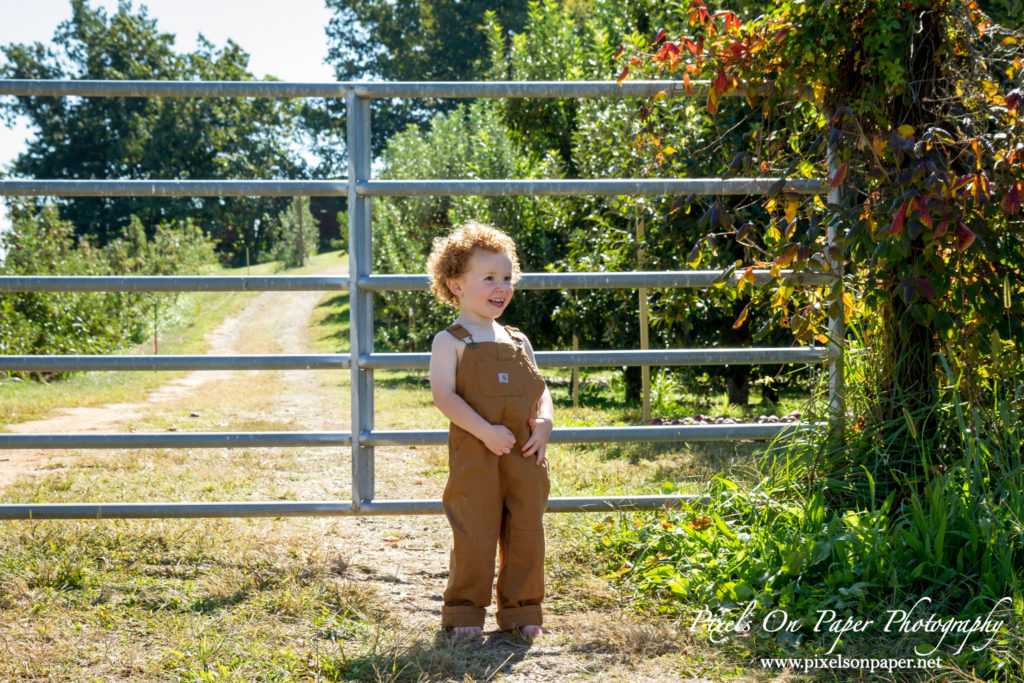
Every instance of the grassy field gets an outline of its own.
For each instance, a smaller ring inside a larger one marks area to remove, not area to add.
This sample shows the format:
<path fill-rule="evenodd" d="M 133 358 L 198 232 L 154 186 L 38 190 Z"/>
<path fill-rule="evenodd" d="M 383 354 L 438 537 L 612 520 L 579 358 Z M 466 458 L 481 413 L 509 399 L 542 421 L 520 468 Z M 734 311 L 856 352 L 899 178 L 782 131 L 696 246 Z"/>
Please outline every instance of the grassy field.
<path fill-rule="evenodd" d="M 555 634 L 532 647 L 495 633 L 483 644 L 460 642 L 437 633 L 436 600 L 446 567 L 447 530 L 438 517 L 0 522 L 0 680 L 177 680 L 181 681 L 434 680 L 585 680 L 771 679 L 770 672 L 743 667 L 743 648 L 712 646 L 677 616 L 659 615 L 658 608 L 616 585 L 601 553 L 595 529 L 613 517 L 603 514 L 548 516 L 548 609 Z M 348 458 L 337 449 L 205 449 L 65 452 L 52 457 L 43 475 L 0 492 L 0 502 L 291 500 L 347 499 Z M 348 421 L 348 372 L 325 371 L 294 377 L 286 373 L 242 373 L 200 386 L 176 414 L 153 414 L 130 426 L 136 430 L 234 430 L 344 428 Z M 741 483 L 757 482 L 757 449 L 749 444 L 552 446 L 553 496 L 702 491 L 709 478 L 720 472 Z M 12 383 L 0 387 L 6 420 L 40 417 L 58 406 L 133 399 L 167 375 L 134 372 L 115 381 L 87 375 L 49 387 Z M 424 446 L 416 449 L 378 449 L 377 497 L 439 498 L 446 474 L 446 449 Z M 441 428 L 445 421 L 432 406 L 424 372 L 377 372 L 376 419 L 380 428 Z M 559 426 L 635 424 L 637 408 L 617 406 L 611 388 L 575 411 L 566 385 L 553 387 Z M 345 351 L 348 340 L 347 295 L 328 294 L 317 309 L 310 344 L 316 351 Z M 253 295 L 197 298 L 201 315 L 194 324 L 168 334 L 182 337 L 176 352 L 202 352 L 204 335 Z"/>

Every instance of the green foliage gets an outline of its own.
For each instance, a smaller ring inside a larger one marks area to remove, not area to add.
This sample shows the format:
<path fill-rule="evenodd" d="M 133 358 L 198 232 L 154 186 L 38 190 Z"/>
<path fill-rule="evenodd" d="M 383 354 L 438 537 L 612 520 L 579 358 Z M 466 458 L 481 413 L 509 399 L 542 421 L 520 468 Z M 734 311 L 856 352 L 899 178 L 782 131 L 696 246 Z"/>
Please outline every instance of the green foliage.
<path fill-rule="evenodd" d="M 2 275 L 162 275 L 199 272 L 214 262 L 213 252 L 200 229 L 189 221 L 164 224 L 157 227 L 152 238 L 148 238 L 140 221 L 133 217 L 123 234 L 97 249 L 88 239 L 76 240 L 72 223 L 59 218 L 56 208 L 47 205 L 38 213 L 32 208 L 14 209 L 12 230 L 0 236 L 0 252 L 5 254 L 0 269 Z M 0 295 L 0 354 L 99 354 L 115 352 L 140 341 L 149 330 L 152 308 L 163 295 L 109 292 L 105 293 L 14 293 Z"/>
<path fill-rule="evenodd" d="M 965 669 L 975 668 L 988 680 L 1010 680 L 1000 671 L 1013 656 L 1006 649 L 1024 609 L 1024 545 L 1020 514 L 1024 506 L 1024 475 L 1019 464 L 1024 438 L 1018 407 L 1024 388 L 1018 385 L 1015 395 L 996 402 L 986 417 L 994 422 L 984 438 L 965 429 L 961 446 L 971 455 L 952 468 L 929 464 L 927 483 L 905 495 L 893 490 L 883 501 L 867 468 L 849 474 L 860 482 L 862 498 L 854 503 L 833 504 L 842 482 L 822 478 L 813 468 L 817 447 L 814 441 L 794 444 L 782 460 L 789 470 L 781 468 L 751 492 L 723 479 L 712 482 L 709 505 L 598 525 L 599 544 L 608 554 L 609 570 L 644 599 L 671 613 L 699 604 L 713 614 L 735 618 L 751 603 L 756 604 L 751 619 L 757 639 L 792 645 L 805 639 L 820 647 L 831 646 L 837 635 L 813 627 L 826 609 L 841 619 L 880 619 L 889 609 L 909 609 L 920 597 L 926 600 L 916 617 L 983 619 L 999 604 L 996 617 L 1010 622 L 990 648 L 966 648 L 951 658 Z M 794 633 L 769 633 L 756 628 L 776 608 L 802 626 Z M 904 651 L 919 643 L 927 650 L 938 640 L 922 633 Z M 848 655 L 857 636 L 851 634 L 841 644 Z M 886 636 L 878 623 L 865 637 Z M 949 655 L 956 645 L 939 649 Z"/>
<path fill-rule="evenodd" d="M 338 81 L 367 80 L 402 81 L 460 81 L 479 80 L 486 66 L 487 44 L 479 28 L 486 12 L 494 13 L 510 31 L 518 32 L 523 25 L 527 7 L 527 0 L 440 2 L 436 0 L 397 0 L 326 0 L 326 7 L 335 13 L 326 28 L 328 43 L 327 61 L 333 65 Z M 373 102 L 373 149 L 382 150 L 391 137 L 413 123 L 425 128 L 434 114 L 454 110 L 458 100 L 406 100 L 377 100 Z M 308 122 L 318 135 L 318 151 L 322 150 L 328 169 L 340 169 L 342 164 L 335 138 L 341 137 L 345 127 L 344 101 L 328 101 L 321 106 L 305 108 Z"/>
<path fill-rule="evenodd" d="M 102 98 L 20 97 L 0 104 L 0 113 L 9 119 L 19 115 L 27 117 L 35 133 L 27 151 L 14 162 L 13 172 L 19 176 L 54 179 L 234 179 L 295 177 L 302 167 L 286 143 L 293 126 L 292 104 L 268 98 L 195 99 L 191 98 Z M 72 18 L 59 26 L 51 44 L 12 44 L 2 47 L 7 64 L 0 64 L 0 77 L 30 79 L 249 80 L 248 54 L 232 41 L 219 50 L 204 40 L 196 53 L 180 54 L 173 50 L 174 35 L 160 32 L 143 5 L 136 13 L 130 2 L 122 2 L 115 14 L 91 8 L 87 0 L 72 0 Z M 225 251 L 243 258 L 246 245 L 257 253 L 269 247 L 269 226 L 286 201 L 278 198 L 117 198 L 84 197 L 59 199 L 61 217 L 72 222 L 78 236 L 88 235 L 101 245 L 118 236 L 136 215 L 151 236 L 157 224 L 191 218 Z"/>
<path fill-rule="evenodd" d="M 691 211 L 697 205 L 682 198 L 579 197 L 559 202 L 556 225 L 568 235 L 568 251 L 554 269 L 579 272 L 647 270 L 678 270 L 693 267 L 694 243 L 705 253 L 703 266 L 726 268 L 744 257 L 745 247 L 734 240 L 735 229 L 724 223 L 731 218 L 737 225 L 762 219 L 765 211 L 756 205 L 725 202 L 706 211 Z M 712 121 L 695 106 L 672 111 L 662 102 L 654 104 L 682 135 L 662 151 L 658 167 L 623 144 L 634 138 L 639 101 L 612 99 L 514 99 L 501 102 L 505 122 L 513 138 L 531 153 L 557 155 L 569 176 L 591 178 L 640 177 L 654 173 L 661 177 L 705 176 L 714 173 L 722 159 L 704 153 L 720 135 Z M 617 3 L 601 1 L 584 5 L 547 2 L 532 4 L 524 31 L 514 36 L 507 50 L 504 46 L 505 29 L 490 16 L 486 31 L 495 56 L 489 77 L 517 80 L 582 80 L 607 78 L 622 40 L 638 49 L 646 45 L 658 24 L 685 21 L 685 14 L 676 6 L 651 3 Z M 678 289 L 649 291 L 652 347 L 751 346 L 757 338 L 776 344 L 781 336 L 765 326 L 767 306 L 753 306 L 746 312 L 747 326 L 732 327 L 747 302 L 747 292 L 722 286 L 709 291 Z M 637 292 L 617 290 L 583 290 L 563 292 L 553 316 L 566 340 L 575 333 L 591 347 L 634 348 L 640 344 Z M 753 369 L 746 365 L 710 369 L 718 384 L 725 383 L 733 403 L 746 405 L 750 379 L 775 369 Z M 751 135 L 740 106 L 731 106 L 731 118 L 720 125 L 739 138 Z M 719 233 L 713 238 L 724 247 L 719 255 L 710 257 L 710 242 L 700 240 L 709 225 Z M 639 371 L 627 371 L 627 394 L 632 401 L 639 396 Z M 696 372 L 672 370 L 679 380 L 696 389 Z"/>
<path fill-rule="evenodd" d="M 878 362 L 872 377 L 883 409 L 874 413 L 882 422 L 893 423 L 905 407 L 913 413 L 935 401 L 940 375 L 934 351 L 943 348 L 953 364 L 969 370 L 977 391 L 991 371 L 984 368 L 989 349 L 1024 345 L 1024 302 L 1019 286 L 1024 250 L 1020 203 L 1024 182 L 1020 153 L 1024 131 L 1019 117 L 1024 36 L 994 25 L 974 1 L 859 2 L 806 3 L 774 0 L 765 14 L 747 23 L 731 12 L 711 12 L 701 0 L 692 0 L 684 32 L 660 35 L 651 46 L 633 51 L 627 68 L 649 75 L 681 74 L 687 91 L 695 93 L 696 78 L 707 78 L 701 102 L 707 112 L 727 125 L 731 114 L 724 96 L 743 92 L 756 133 L 747 142 L 722 134 L 714 146 L 723 176 L 754 168 L 765 175 L 828 177 L 829 187 L 844 192 L 830 203 L 787 192 L 785 182 L 771 189 L 763 206 L 767 219 L 744 231 L 745 261 L 775 270 L 824 271 L 846 262 L 846 283 L 798 297 L 788 295 L 789 280 L 781 276 L 759 296 L 773 308 L 772 319 L 803 340 L 824 335 L 827 315 L 864 316 L 868 340 Z M 677 118 L 662 116 L 663 103 L 650 102 L 641 141 L 658 161 L 664 158 L 664 145 L 677 146 Z M 826 243 L 826 228 L 836 229 L 842 239 L 834 248 Z M 835 152 L 833 165 L 826 164 L 829 149 Z"/>
<path fill-rule="evenodd" d="M 282 260 L 287 268 L 304 266 L 306 258 L 318 253 L 319 237 L 317 225 L 311 212 L 309 198 L 294 198 L 289 207 L 277 215 L 278 231 L 277 242 L 270 254 L 270 260 Z"/>
<path fill-rule="evenodd" d="M 523 271 L 542 271 L 559 257 L 564 248 L 563 235 L 552 222 L 552 199 L 523 197 L 409 197 L 384 199 L 375 205 L 374 271 L 388 273 L 423 272 L 434 238 L 445 235 L 469 219 L 489 223 L 507 232 L 515 239 Z M 508 137 L 493 101 L 480 101 L 433 118 L 425 135 L 414 126 L 393 137 L 384 154 L 380 178 L 517 178 L 556 177 L 560 169 L 552 159 L 538 161 L 521 153 Z M 377 340 L 391 349 L 428 350 L 433 334 L 449 325 L 454 311 L 437 303 L 429 293 L 386 293 L 379 296 Z M 549 322 L 554 293 L 519 291 L 503 322 L 524 328 L 536 344 L 546 346 L 556 341 Z"/>

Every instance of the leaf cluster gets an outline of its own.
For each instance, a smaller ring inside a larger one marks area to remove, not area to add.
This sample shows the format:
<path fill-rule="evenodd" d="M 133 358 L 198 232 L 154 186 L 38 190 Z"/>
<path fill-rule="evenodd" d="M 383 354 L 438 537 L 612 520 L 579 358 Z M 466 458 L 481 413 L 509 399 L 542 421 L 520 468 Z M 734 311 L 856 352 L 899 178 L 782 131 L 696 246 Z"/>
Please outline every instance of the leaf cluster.
<path fill-rule="evenodd" d="M 40 211 L 27 206 L 15 208 L 12 214 L 13 230 L 0 235 L 0 275 L 168 275 L 182 273 L 197 274 L 209 268 L 215 261 L 212 247 L 197 225 L 189 221 L 161 224 L 148 236 L 141 222 L 134 217 L 121 236 L 98 248 L 88 238 L 76 238 L 73 224 L 60 218 L 56 207 L 46 206 Z M 116 352 L 141 341 L 148 332 L 153 308 L 159 299 L 167 299 L 169 295 L 134 293 L 25 293 L 0 294 L 0 354 L 99 354 Z"/>
<path fill-rule="evenodd" d="M 18 176 L 54 179 L 189 179 L 290 178 L 302 174 L 302 165 L 287 140 L 295 134 L 294 106 L 289 102 L 263 98 L 96 98 L 20 97 L 0 104 L 0 114 L 9 120 L 23 115 L 37 133 L 26 151 L 14 162 L 13 171 Z M 173 51 L 174 36 L 160 31 L 142 6 L 136 11 L 130 2 L 122 2 L 115 13 L 89 7 L 88 0 L 72 0 L 72 17 L 58 27 L 51 44 L 10 44 L 2 48 L 7 63 L 0 65 L 0 77 L 30 79 L 250 80 L 247 53 L 231 41 L 219 49 L 201 37 L 197 51 L 183 54 Z M 78 235 L 89 236 L 101 245 L 119 236 L 135 215 L 151 234 L 160 223 L 191 218 L 226 252 L 243 253 L 246 245 L 257 251 L 267 247 L 268 228 L 286 201 L 274 198 L 117 198 L 83 197 L 58 200 L 61 217 L 72 222 Z"/>
<path fill-rule="evenodd" d="M 686 29 L 679 34 L 660 33 L 651 45 L 625 54 L 634 73 L 682 76 L 686 90 L 701 98 L 706 112 L 719 119 L 726 96 L 741 95 L 758 123 L 752 146 L 740 147 L 726 134 L 716 142 L 733 160 L 718 171 L 723 175 L 735 174 L 737 165 L 786 178 L 797 176 L 825 178 L 828 200 L 786 193 L 786 180 L 766 188 L 768 222 L 753 226 L 743 237 L 752 247 L 754 266 L 835 272 L 845 262 L 845 284 L 815 293 L 792 314 L 785 309 L 788 281 L 780 276 L 763 295 L 799 338 L 826 334 L 827 315 L 865 315 L 876 323 L 868 332 L 888 354 L 891 381 L 920 384 L 922 396 L 933 396 L 937 370 L 932 351 L 949 344 L 951 357 L 975 367 L 1000 339 L 1010 339 L 1018 350 L 1024 342 L 1024 301 L 1019 284 L 1024 257 L 1020 212 L 1024 175 L 1020 113 L 1023 36 L 993 23 L 974 1 L 945 0 L 893 3 L 870 0 L 840 0 L 820 4 L 773 0 L 769 11 L 749 22 L 731 12 L 710 10 L 702 0 L 691 0 Z M 656 124 L 642 132 L 649 147 L 653 138 L 673 138 L 675 121 L 652 116 Z M 835 243 L 826 239 L 829 229 L 839 236 Z M 899 353 L 909 345 L 918 355 Z"/>

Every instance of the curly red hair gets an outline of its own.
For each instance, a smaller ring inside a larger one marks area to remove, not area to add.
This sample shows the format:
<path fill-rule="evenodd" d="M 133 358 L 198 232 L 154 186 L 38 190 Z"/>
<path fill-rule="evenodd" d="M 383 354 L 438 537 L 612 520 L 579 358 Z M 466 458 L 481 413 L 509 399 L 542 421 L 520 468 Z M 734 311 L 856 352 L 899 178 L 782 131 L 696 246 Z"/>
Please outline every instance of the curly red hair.
<path fill-rule="evenodd" d="M 505 254 L 511 260 L 513 283 L 520 279 L 521 273 L 515 243 L 506 233 L 496 228 L 474 221 L 469 221 L 446 237 L 435 238 L 432 250 L 427 262 L 427 269 L 430 280 L 431 290 L 441 302 L 454 307 L 458 308 L 458 299 L 448 286 L 446 281 L 459 277 L 465 272 L 470 257 L 475 249 L 482 249 L 493 252 Z"/>

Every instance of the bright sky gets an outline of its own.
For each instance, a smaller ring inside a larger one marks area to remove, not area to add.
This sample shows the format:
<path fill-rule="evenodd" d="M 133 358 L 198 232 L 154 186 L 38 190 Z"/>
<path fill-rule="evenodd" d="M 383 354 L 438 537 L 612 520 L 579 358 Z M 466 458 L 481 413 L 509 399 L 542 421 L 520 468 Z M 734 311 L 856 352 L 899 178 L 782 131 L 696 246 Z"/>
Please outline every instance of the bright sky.
<path fill-rule="evenodd" d="M 158 29 L 177 36 L 176 51 L 189 52 L 196 48 L 196 38 L 200 32 L 218 48 L 230 38 L 250 54 L 249 71 L 259 77 L 271 75 L 285 81 L 324 82 L 334 80 L 331 68 L 324 63 L 327 52 L 325 29 L 330 16 L 322 0 L 143 0 L 133 0 L 132 6 L 146 5 L 150 18 L 156 19 Z M 58 24 L 71 16 L 70 0 L 0 0 L 0 44 L 50 42 Z M 25 140 L 32 133 L 24 123 L 9 129 L 0 123 L 0 168 L 7 169 L 10 163 L 25 147 Z M 90 0 L 93 7 L 102 7 L 110 13 L 116 12 L 117 0 Z M 0 203 L 0 231 L 9 226 Z"/>

